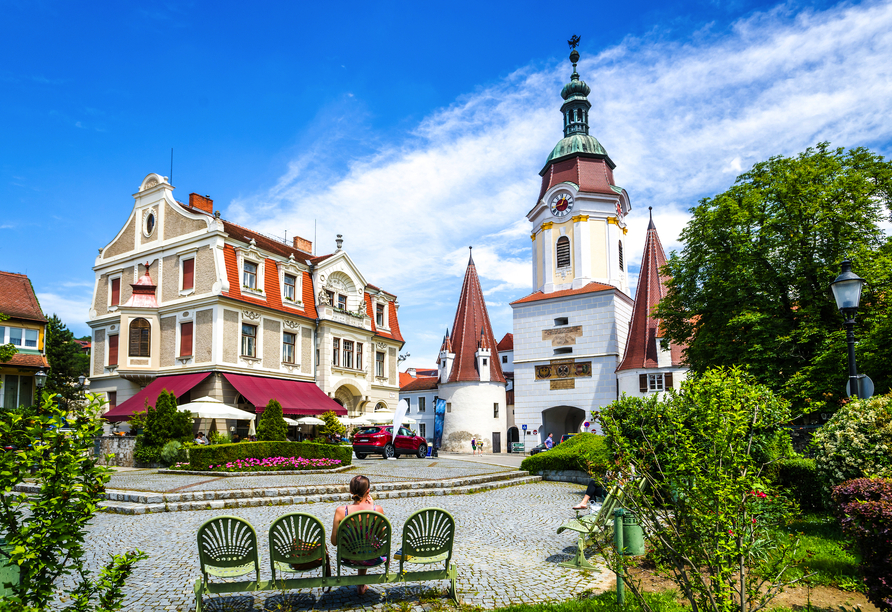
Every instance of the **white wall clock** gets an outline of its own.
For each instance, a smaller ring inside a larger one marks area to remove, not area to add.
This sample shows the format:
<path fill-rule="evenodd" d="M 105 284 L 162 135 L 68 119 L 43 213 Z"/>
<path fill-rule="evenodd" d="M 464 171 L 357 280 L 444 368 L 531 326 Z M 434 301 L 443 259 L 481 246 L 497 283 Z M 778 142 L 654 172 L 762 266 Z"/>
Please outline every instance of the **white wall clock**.
<path fill-rule="evenodd" d="M 553 196 L 550 203 L 550 209 L 553 215 L 557 217 L 563 217 L 567 215 L 572 211 L 574 203 L 573 197 L 567 193 L 558 193 Z"/>

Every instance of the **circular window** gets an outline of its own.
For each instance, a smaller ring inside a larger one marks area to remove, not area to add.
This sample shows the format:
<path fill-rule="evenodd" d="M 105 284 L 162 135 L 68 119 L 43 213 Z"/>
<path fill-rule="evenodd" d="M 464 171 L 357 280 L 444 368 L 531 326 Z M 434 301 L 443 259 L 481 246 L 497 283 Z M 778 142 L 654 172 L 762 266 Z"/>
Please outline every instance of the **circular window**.
<path fill-rule="evenodd" d="M 149 212 L 146 218 L 145 225 L 145 234 L 148 236 L 152 235 L 155 228 L 155 223 L 156 221 L 154 212 Z"/>

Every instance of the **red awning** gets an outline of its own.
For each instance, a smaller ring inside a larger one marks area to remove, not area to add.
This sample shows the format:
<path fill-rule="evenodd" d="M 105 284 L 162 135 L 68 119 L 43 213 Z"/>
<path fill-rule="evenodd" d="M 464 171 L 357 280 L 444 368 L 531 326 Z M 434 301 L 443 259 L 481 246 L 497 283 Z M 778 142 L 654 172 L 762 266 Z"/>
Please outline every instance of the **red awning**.
<path fill-rule="evenodd" d="M 262 413 L 270 399 L 275 399 L 282 405 L 284 414 L 309 416 L 318 415 L 330 410 L 341 416 L 347 415 L 347 410 L 342 406 L 327 396 L 315 383 L 268 378 L 246 375 L 224 373 L 224 376 L 248 402 L 254 405 L 257 414 Z"/>
<path fill-rule="evenodd" d="M 210 372 L 166 376 L 157 378 L 135 395 L 101 416 L 108 421 L 113 422 L 128 420 L 134 413 L 144 411 L 146 403 L 154 407 L 158 397 L 164 389 L 178 397 L 190 390 L 209 376 Z"/>

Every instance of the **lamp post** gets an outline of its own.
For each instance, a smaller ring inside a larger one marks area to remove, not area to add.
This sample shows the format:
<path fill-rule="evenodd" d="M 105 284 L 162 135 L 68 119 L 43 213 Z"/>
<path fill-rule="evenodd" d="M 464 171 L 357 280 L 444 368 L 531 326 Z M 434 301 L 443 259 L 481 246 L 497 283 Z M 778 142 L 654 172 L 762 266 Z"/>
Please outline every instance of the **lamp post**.
<path fill-rule="evenodd" d="M 862 399 L 868 399 L 872 394 L 872 384 L 863 384 L 861 379 L 871 380 L 863 376 L 859 376 L 857 370 L 854 347 L 854 329 L 855 319 L 860 303 L 862 288 L 866 281 L 851 270 L 851 260 L 845 258 L 841 265 L 841 273 L 830 285 L 838 308 L 845 318 L 846 334 L 848 349 L 849 391 L 850 395 Z"/>
<path fill-rule="evenodd" d="M 48 376 L 45 370 L 42 366 L 35 374 L 35 383 L 38 390 L 38 397 L 45 386 Z M 38 400 L 38 404 L 40 404 L 40 400 Z"/>

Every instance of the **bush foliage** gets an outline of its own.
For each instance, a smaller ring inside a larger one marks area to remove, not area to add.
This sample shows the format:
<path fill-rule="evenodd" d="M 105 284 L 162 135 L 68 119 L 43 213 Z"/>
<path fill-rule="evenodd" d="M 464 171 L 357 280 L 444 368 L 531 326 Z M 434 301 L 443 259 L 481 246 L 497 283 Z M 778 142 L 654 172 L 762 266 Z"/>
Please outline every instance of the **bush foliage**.
<path fill-rule="evenodd" d="M 815 433 L 812 443 L 816 451 L 816 469 L 827 494 L 835 486 L 847 480 L 866 477 L 892 478 L 892 394 L 865 399 L 852 401 L 836 412 L 826 424 Z"/>
<path fill-rule="evenodd" d="M 242 459 L 262 459 L 270 457 L 300 457 L 308 460 L 325 458 L 341 460 L 341 465 L 349 465 L 352 461 L 352 447 L 308 442 L 266 441 L 264 442 L 246 442 L 198 447 L 191 448 L 189 453 L 190 469 L 197 470 L 207 470 L 210 466 L 230 463 Z"/>
<path fill-rule="evenodd" d="M 176 396 L 164 389 L 158 396 L 155 407 L 146 404 L 146 411 L 135 414 L 131 421 L 131 427 L 142 426 L 144 431 L 138 435 L 134 451 L 134 460 L 140 464 L 151 464 L 164 463 L 168 465 L 177 458 L 169 461 L 163 458 L 163 450 L 168 443 L 176 442 L 181 445 L 188 442 L 192 439 L 192 415 L 188 412 L 182 412 L 178 410 Z"/>
<path fill-rule="evenodd" d="M 874 479 L 862 478 L 848 481 L 836 487 L 833 492 L 833 501 L 838 505 L 836 510 L 844 531 L 855 539 L 857 548 L 862 558 L 862 568 L 869 601 L 885 612 L 892 611 L 892 579 L 889 572 L 892 567 L 892 479 Z"/>
<path fill-rule="evenodd" d="M 321 436 L 325 437 L 327 441 L 335 439 L 337 440 L 333 443 L 340 443 L 340 439 L 346 432 L 346 428 L 340 421 L 334 411 L 329 410 L 322 414 L 320 418 L 325 421 L 325 425 L 320 430 Z"/>
<path fill-rule="evenodd" d="M 806 458 L 783 459 L 776 464 L 775 475 L 775 483 L 779 489 L 785 493 L 789 499 L 796 502 L 803 511 L 823 509 L 825 505 L 814 459 Z"/>
<path fill-rule="evenodd" d="M 594 478 L 599 479 L 607 470 L 611 462 L 611 456 L 603 436 L 590 433 L 581 433 L 547 451 L 542 452 L 524 459 L 520 468 L 536 475 L 546 470 L 575 470 L 587 472 Z"/>
<path fill-rule="evenodd" d="M 257 426 L 257 437 L 258 441 L 286 441 L 288 426 L 284 420 L 282 406 L 277 400 L 271 399 L 259 418 Z"/>

